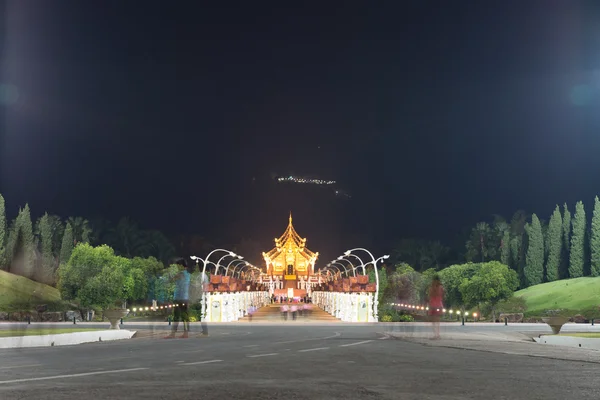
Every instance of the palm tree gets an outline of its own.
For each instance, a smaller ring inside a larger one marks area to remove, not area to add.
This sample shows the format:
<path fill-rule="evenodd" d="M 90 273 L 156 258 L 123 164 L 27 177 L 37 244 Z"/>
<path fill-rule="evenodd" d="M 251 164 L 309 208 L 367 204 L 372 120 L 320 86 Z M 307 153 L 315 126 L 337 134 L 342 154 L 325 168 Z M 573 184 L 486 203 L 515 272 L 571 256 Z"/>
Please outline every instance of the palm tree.
<path fill-rule="evenodd" d="M 176 255 L 175 250 L 173 246 L 162 232 L 153 230 L 151 231 L 145 231 L 142 235 L 147 242 L 147 246 L 143 248 L 149 252 L 146 256 L 152 256 L 159 260 L 166 265 Z"/>
<path fill-rule="evenodd" d="M 119 220 L 118 224 L 107 233 L 106 238 L 109 245 L 114 248 L 118 254 L 131 258 L 135 256 L 141 256 L 149 254 L 151 247 L 144 236 L 144 232 L 139 229 L 138 226 L 127 217 L 124 217 Z"/>
<path fill-rule="evenodd" d="M 89 243 L 92 232 L 88 220 L 81 217 L 69 217 L 68 220 L 71 226 L 73 231 L 74 245 L 76 245 L 81 242 L 85 243 Z"/>

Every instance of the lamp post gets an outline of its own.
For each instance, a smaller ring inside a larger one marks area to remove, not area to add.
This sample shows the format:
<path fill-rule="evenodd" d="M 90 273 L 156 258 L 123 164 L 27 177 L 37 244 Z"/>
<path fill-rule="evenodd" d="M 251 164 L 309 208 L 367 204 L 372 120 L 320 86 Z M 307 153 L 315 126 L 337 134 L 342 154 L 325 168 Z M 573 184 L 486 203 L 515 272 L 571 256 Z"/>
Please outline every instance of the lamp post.
<path fill-rule="evenodd" d="M 378 321 L 378 312 L 377 308 L 378 304 L 379 284 L 379 280 L 377 266 L 377 262 L 381 261 L 385 259 L 389 258 L 389 255 L 385 255 L 380 257 L 376 259 L 371 252 L 364 248 L 353 248 L 355 249 L 347 250 L 344 254 L 347 256 L 351 255 L 355 251 L 363 251 L 367 253 L 371 258 L 373 260 L 363 265 L 373 264 L 375 272 L 376 284 L 376 290 L 374 302 L 373 307 L 373 315 L 375 320 Z"/>
<path fill-rule="evenodd" d="M 239 264 L 235 266 L 232 272 L 232 276 L 234 275 L 238 267 L 242 267 L 237 271 L 239 278 L 240 274 L 244 268 L 245 267 L 250 267 L 253 265 L 249 263 L 245 263 L 243 264 Z"/>
<path fill-rule="evenodd" d="M 335 262 L 341 265 L 341 261 L 345 261 L 348 262 L 354 277 L 356 276 L 356 272 L 355 272 L 358 267 L 361 267 L 359 266 L 355 267 L 350 261 L 342 257 L 343 258 L 338 258 L 339 262 Z M 334 262 L 335 261 L 332 261 L 332 265 Z M 348 276 L 348 273 L 345 274 Z"/>
<path fill-rule="evenodd" d="M 328 266 L 333 267 L 335 266 L 337 268 L 338 265 L 344 268 L 344 272 L 346 273 L 346 276 L 348 276 L 348 271 L 346 267 L 343 264 L 333 261 L 326 265 Z M 340 275 L 342 271 L 340 269 Z M 339 268 L 338 269 L 339 271 Z"/>
<path fill-rule="evenodd" d="M 228 265 L 227 263 L 227 268 L 225 268 L 225 274 L 227 277 L 227 273 L 229 272 L 229 267 L 230 267 L 235 263 L 245 263 L 248 261 L 233 259 Z M 231 270 L 231 274 L 232 276 L 235 271 L 235 270 L 239 264 L 235 264 L 237 265 L 234 265 L 232 272 Z"/>
<path fill-rule="evenodd" d="M 335 268 L 339 273 L 341 277 L 342 270 L 336 265 L 328 264 L 327 264 L 328 265 L 324 268 L 327 270 L 331 270 L 329 269 Z"/>
<path fill-rule="evenodd" d="M 359 261 L 359 265 L 355 268 L 362 267 L 363 273 L 363 275 L 366 275 L 365 264 L 363 260 L 358 256 L 354 254 L 353 254 L 344 255 L 347 257 L 349 257 L 350 256 L 355 258 Z M 345 256 L 339 256 L 337 259 L 338 260 L 345 260 L 349 262 L 351 262 L 345 258 L 344 257 Z"/>
<path fill-rule="evenodd" d="M 256 270 L 260 272 L 263 272 L 260 269 L 249 263 L 244 263 L 238 272 L 238 276 L 239 278 L 240 274 L 244 269 L 246 267 Z"/>
<path fill-rule="evenodd" d="M 223 259 L 229 256 L 230 257 L 236 257 L 240 259 L 244 258 L 240 256 L 239 256 L 233 252 L 223 249 L 216 249 L 212 251 L 208 254 L 208 255 L 204 260 L 198 257 L 192 258 L 193 259 L 199 259 L 203 262 L 203 266 L 202 275 L 203 277 L 206 270 L 206 266 L 210 257 L 213 253 L 219 252 L 223 252 L 227 253 L 227 254 L 220 258 L 218 262 L 215 264 L 217 267 L 217 271 L 220 264 L 220 263 Z"/>

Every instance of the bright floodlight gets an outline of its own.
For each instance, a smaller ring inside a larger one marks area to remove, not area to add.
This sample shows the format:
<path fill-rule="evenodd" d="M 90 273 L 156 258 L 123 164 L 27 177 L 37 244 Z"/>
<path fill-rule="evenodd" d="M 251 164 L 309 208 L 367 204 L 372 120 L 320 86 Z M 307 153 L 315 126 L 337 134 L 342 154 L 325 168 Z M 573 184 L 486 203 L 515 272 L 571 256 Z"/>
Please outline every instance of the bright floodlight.
<path fill-rule="evenodd" d="M 350 249 L 349 251 L 348 249 L 344 254 L 347 256 L 349 256 L 351 253 Z"/>
<path fill-rule="evenodd" d="M 243 260 L 243 256 L 239 255 L 237 255 L 237 258 L 241 260 L 242 258 Z"/>
<path fill-rule="evenodd" d="M 338 260 L 342 260 L 343 258 L 344 257 L 340 256 L 336 259 Z"/>
<path fill-rule="evenodd" d="M 383 257 L 384 259 L 388 259 L 389 257 L 389 255 L 384 255 Z"/>
<path fill-rule="evenodd" d="M 191 259 L 195 261 L 199 259 L 199 257 L 195 256 L 190 256 Z"/>
<path fill-rule="evenodd" d="M 235 253 L 230 251 L 229 254 L 229 256 L 234 257 L 237 255 Z"/>

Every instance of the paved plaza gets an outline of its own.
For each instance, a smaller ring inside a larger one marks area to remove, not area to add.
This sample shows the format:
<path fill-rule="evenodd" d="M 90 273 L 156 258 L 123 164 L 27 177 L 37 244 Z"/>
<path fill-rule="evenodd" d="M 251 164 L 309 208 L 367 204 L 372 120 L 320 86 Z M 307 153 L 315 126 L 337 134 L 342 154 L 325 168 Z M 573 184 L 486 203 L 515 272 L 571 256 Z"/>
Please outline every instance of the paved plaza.
<path fill-rule="evenodd" d="M 165 324 L 133 324 L 127 328 L 139 330 L 136 338 L 124 341 L 63 347 L 0 350 L 0 399 L 79 399 L 90 395 L 96 398 L 150 399 L 157 398 L 190 399 L 206 398 L 237 399 L 351 399 L 379 398 L 386 399 L 596 399 L 600 396 L 597 372 L 600 367 L 600 353 L 552 346 L 537 345 L 531 341 L 532 334 L 547 333 L 543 325 L 514 324 L 509 326 L 484 324 L 448 324 L 442 327 L 443 340 L 429 341 L 429 327 L 425 324 L 352 324 L 324 322 L 243 322 L 209 325 L 210 337 L 200 337 L 197 333 L 188 339 L 162 340 L 169 327 Z M 192 328 L 200 332 L 199 325 Z"/>

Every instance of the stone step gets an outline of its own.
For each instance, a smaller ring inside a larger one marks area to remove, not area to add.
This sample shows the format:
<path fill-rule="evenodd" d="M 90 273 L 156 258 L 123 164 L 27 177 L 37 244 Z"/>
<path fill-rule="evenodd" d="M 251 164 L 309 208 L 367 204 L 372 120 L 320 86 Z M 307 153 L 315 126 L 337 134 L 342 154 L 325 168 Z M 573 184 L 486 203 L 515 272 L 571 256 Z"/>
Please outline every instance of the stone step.
<path fill-rule="evenodd" d="M 272 304 L 261 308 L 254 313 L 252 321 L 265 321 L 282 320 L 282 314 L 280 310 L 281 304 Z M 312 305 L 312 310 L 307 313 L 303 312 L 301 316 L 299 312 L 297 316 L 298 320 L 311 321 L 338 321 L 340 320 L 314 305 Z M 249 321 L 249 317 L 247 316 L 241 319 L 241 321 Z M 288 312 L 288 320 L 292 320 L 291 312 Z"/>

